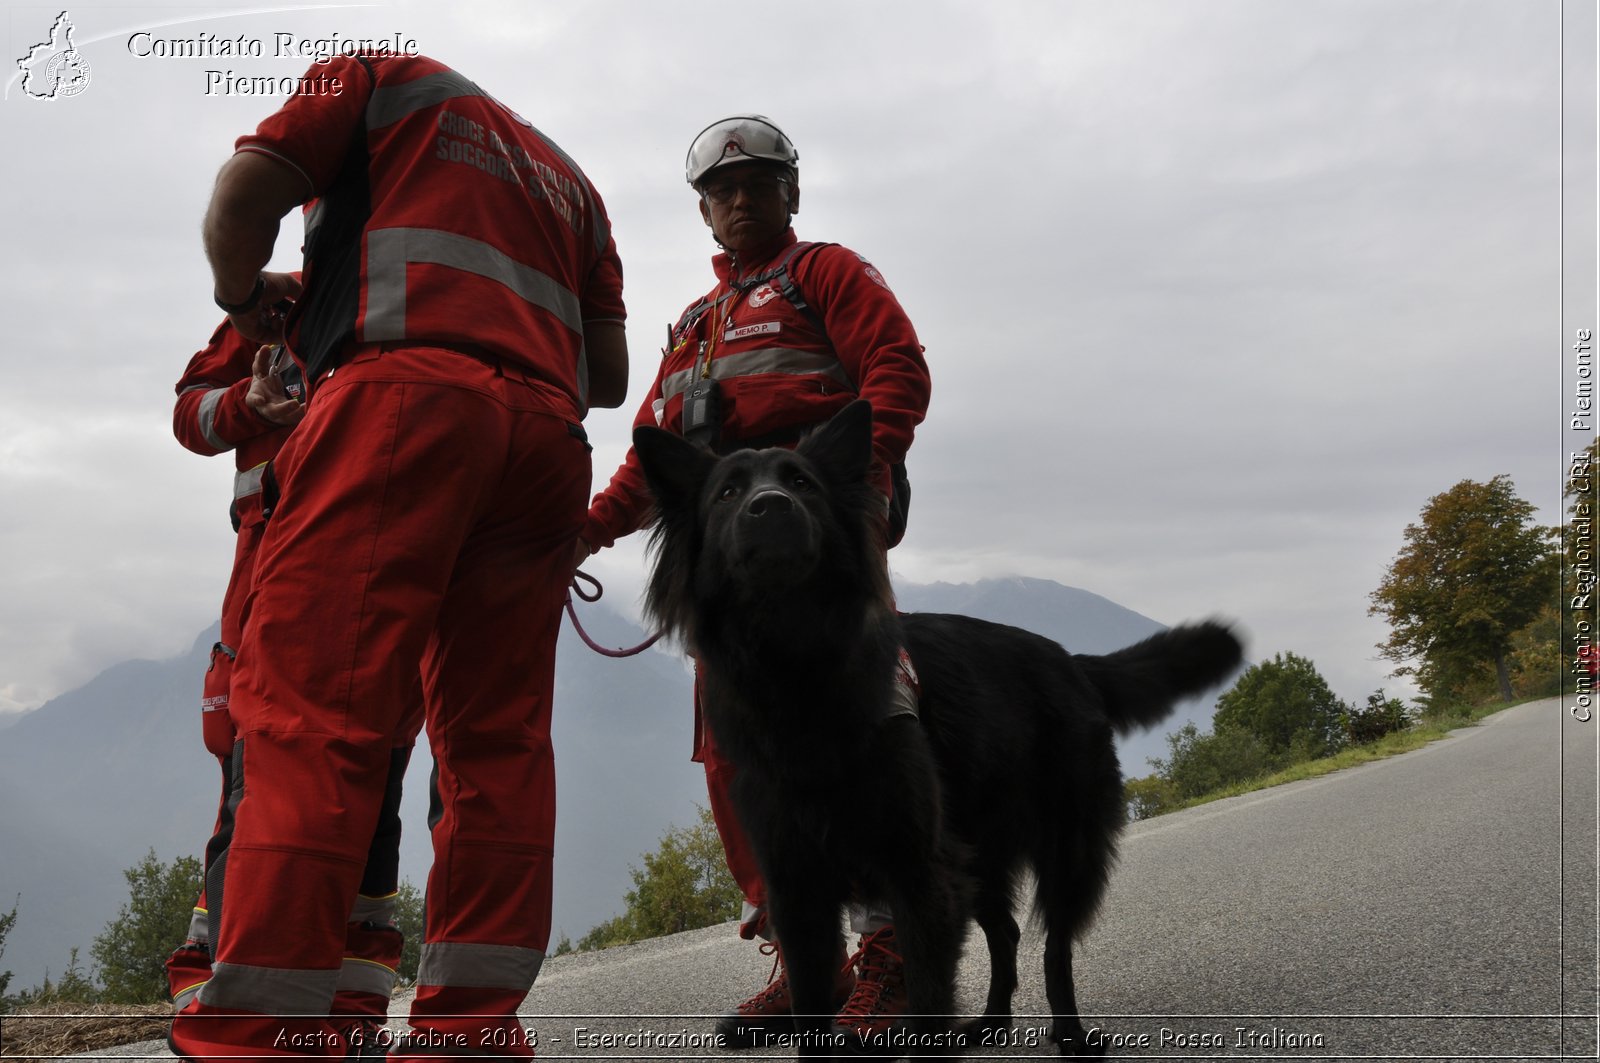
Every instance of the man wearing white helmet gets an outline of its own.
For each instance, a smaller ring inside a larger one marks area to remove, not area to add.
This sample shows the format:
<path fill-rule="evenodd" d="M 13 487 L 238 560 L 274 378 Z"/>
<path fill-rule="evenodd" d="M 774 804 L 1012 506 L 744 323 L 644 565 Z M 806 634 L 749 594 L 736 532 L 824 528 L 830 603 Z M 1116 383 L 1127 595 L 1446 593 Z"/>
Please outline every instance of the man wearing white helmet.
<path fill-rule="evenodd" d="M 710 124 L 692 141 L 686 161 L 686 179 L 699 195 L 699 211 L 722 251 L 712 261 L 717 283 L 672 325 L 659 372 L 634 424 L 659 425 L 723 452 L 743 447 L 788 446 L 857 397 L 870 400 L 873 410 L 874 471 L 886 500 L 885 550 L 902 536 L 909 490 L 902 463 L 929 402 L 930 379 L 916 331 L 880 273 L 861 256 L 836 244 L 799 242 L 789 223 L 800 204 L 798 152 L 779 127 L 761 115 L 737 115 Z M 891 923 L 884 913 L 854 911 L 851 925 L 863 938 L 850 964 L 841 953 L 838 1026 L 846 1033 L 866 1035 L 885 1030 L 906 1010 L 904 978 Z M 712 810 L 732 872 L 745 896 L 740 936 L 766 938 L 765 888 L 728 794 L 733 769 L 718 754 L 709 731 L 701 725 L 697 697 L 695 759 L 704 762 Z M 651 499 L 637 457 L 631 449 L 607 487 L 592 501 L 575 561 L 644 526 L 651 518 Z M 761 946 L 779 955 L 768 985 L 723 1017 L 717 1026 L 729 1045 L 756 1046 L 772 1034 L 791 1029 L 789 983 L 776 942 Z M 914 679 L 907 663 L 899 691 L 906 712 L 915 713 Z"/>

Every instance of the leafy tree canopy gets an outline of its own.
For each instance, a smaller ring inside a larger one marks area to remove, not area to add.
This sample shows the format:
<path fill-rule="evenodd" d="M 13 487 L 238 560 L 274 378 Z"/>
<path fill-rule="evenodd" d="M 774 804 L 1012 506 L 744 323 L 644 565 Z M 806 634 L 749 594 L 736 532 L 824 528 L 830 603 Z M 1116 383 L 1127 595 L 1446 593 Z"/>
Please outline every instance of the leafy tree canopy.
<path fill-rule="evenodd" d="M 1342 743 L 1345 708 L 1311 661 L 1292 653 L 1279 653 L 1270 661 L 1257 664 L 1246 670 L 1232 688 L 1219 697 L 1213 726 L 1219 735 L 1229 730 L 1245 732 L 1255 737 L 1273 755 L 1292 753 L 1297 760 L 1319 757 L 1337 750 Z"/>
<path fill-rule="evenodd" d="M 1441 696 L 1477 665 L 1493 662 L 1503 700 L 1513 698 L 1507 656 L 1514 634 L 1526 626 L 1557 593 L 1557 561 L 1546 530 L 1532 523 L 1534 506 L 1518 497 L 1509 478 L 1501 475 L 1484 484 L 1465 480 L 1427 502 L 1419 521 L 1405 528 L 1405 545 L 1372 595 L 1369 613 L 1385 617 L 1391 628 L 1390 638 L 1378 647 L 1383 656 L 1397 663 L 1396 675 L 1415 674 L 1431 695 Z"/>
<path fill-rule="evenodd" d="M 644 856 L 645 868 L 629 868 L 635 887 L 626 894 L 627 911 L 594 928 L 578 942 L 578 950 L 592 950 L 712 925 L 736 917 L 743 897 L 727 868 L 719 835 L 709 810 L 700 808 L 697 825 L 687 828 L 674 827 L 665 833 L 656 852 Z"/>
<path fill-rule="evenodd" d="M 1168 784 L 1170 791 L 1149 784 L 1131 795 L 1149 808 L 1136 804 L 1134 810 L 1140 818 L 1166 810 L 1165 805 L 1202 796 L 1235 784 L 1264 776 L 1282 765 L 1282 758 L 1276 757 L 1256 735 L 1244 729 L 1218 727 L 1214 733 L 1202 733 L 1192 722 L 1166 736 L 1171 755 L 1167 760 L 1154 759 L 1150 761 L 1158 776 Z"/>
<path fill-rule="evenodd" d="M 202 874 L 201 862 L 193 856 L 182 856 L 165 865 L 151 849 L 140 863 L 123 872 L 129 886 L 129 901 L 121 907 L 118 914 L 94 940 L 90 950 L 104 988 L 100 999 L 114 1003 L 154 1003 L 167 1000 L 169 989 L 164 963 L 174 948 L 185 940 Z"/>

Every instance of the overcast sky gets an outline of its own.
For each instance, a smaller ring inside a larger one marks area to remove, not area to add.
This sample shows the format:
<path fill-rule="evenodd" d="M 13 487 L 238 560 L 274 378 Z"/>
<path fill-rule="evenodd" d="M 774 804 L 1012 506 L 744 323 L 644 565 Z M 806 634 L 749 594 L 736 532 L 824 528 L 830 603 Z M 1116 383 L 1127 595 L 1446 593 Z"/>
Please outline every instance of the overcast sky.
<path fill-rule="evenodd" d="M 1161 0 L 488 3 L 453 4 L 108 6 L 68 8 L 91 81 L 72 98 L 29 99 L 12 73 L 0 111 L 4 153 L 3 365 L 0 418 L 0 711 L 32 708 L 123 659 L 177 655 L 215 618 L 229 565 L 231 461 L 184 452 L 170 434 L 174 381 L 218 321 L 197 228 L 217 167 L 281 98 L 227 94 L 228 77 L 295 77 L 308 60 L 277 55 L 279 38 L 407 38 L 519 110 L 579 160 L 606 198 L 626 271 L 633 381 L 626 407 L 590 417 L 598 487 L 618 464 L 668 322 L 709 286 L 712 245 L 681 174 L 686 144 L 706 123 L 733 111 L 765 112 L 789 132 L 801 153 L 800 237 L 841 242 L 873 260 L 917 324 L 934 378 L 933 403 L 911 453 L 912 531 L 890 559 L 898 579 L 920 582 L 1025 574 L 1085 588 L 1165 623 L 1219 612 L 1245 624 L 1255 661 L 1289 650 L 1312 659 L 1342 698 L 1358 700 L 1380 685 L 1407 693 L 1373 649 L 1388 633 L 1367 602 L 1426 500 L 1462 480 L 1508 474 L 1546 523 L 1559 520 L 1570 370 L 1561 300 L 1563 234 L 1580 274 L 1593 266 L 1592 182 L 1562 209 L 1562 5 L 1557 1 Z M 614 603 L 635 611 L 644 554 L 632 541 L 596 561 Z M 8 70 L 48 33 L 61 7 L 8 6 Z M 241 36 L 263 56 L 176 58 L 147 52 Z M 301 233 L 288 222 L 275 267 L 294 266 Z M 1593 70 L 1581 62 L 1564 73 L 1592 103 Z M 1569 166 L 1593 149 L 1588 127 L 1567 143 Z M 1592 63 L 1592 4 L 1577 39 Z"/>

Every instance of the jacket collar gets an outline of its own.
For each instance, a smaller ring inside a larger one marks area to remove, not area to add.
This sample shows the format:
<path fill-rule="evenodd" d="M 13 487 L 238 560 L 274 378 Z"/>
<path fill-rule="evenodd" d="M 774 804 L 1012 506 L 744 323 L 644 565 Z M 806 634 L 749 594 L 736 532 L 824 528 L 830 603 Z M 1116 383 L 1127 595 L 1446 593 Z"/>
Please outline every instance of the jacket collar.
<path fill-rule="evenodd" d="M 733 253 L 723 251 L 713 257 L 712 264 L 719 282 L 726 285 L 733 280 L 757 274 L 784 251 L 798 241 L 792 226 L 785 230 L 783 234 L 768 245 L 743 255 L 736 259 Z"/>

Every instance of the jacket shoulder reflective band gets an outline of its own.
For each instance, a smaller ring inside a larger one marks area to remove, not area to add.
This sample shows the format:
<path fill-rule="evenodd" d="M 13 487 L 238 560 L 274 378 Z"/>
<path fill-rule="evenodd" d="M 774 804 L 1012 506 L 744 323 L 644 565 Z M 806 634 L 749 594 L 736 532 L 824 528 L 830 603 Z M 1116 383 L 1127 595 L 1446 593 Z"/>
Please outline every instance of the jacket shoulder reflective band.
<path fill-rule="evenodd" d="M 480 341 L 498 356 L 517 358 L 519 341 L 550 354 L 528 359 L 547 381 L 570 398 L 573 416 L 587 407 L 588 373 L 583 302 L 573 278 L 584 273 L 558 252 L 514 256 L 493 226 L 490 208 L 448 221 L 432 204 L 445 193 L 448 174 L 418 171 L 405 196 L 378 194 L 373 167 L 385 168 L 417 142 L 434 137 L 433 122 L 404 123 L 424 110 L 446 106 L 485 121 L 508 110 L 460 73 L 429 62 L 429 70 L 406 81 L 412 67 L 400 59 L 378 68 L 361 120 L 342 156 L 342 166 L 307 220 L 308 283 L 302 318 L 290 326 L 309 379 L 320 380 L 344 355 L 352 338 L 369 343 L 424 341 L 446 346 Z M 481 149 L 477 169 L 500 179 L 490 190 L 521 205 L 531 195 L 574 231 L 575 251 L 584 254 L 583 241 L 593 239 L 598 256 L 610 245 L 609 227 L 599 200 L 576 164 L 530 124 L 506 122 L 498 150 Z M 417 282 L 412 271 L 421 265 L 443 275 L 460 299 L 445 299 L 439 286 Z M 462 301 L 483 307 L 478 319 L 464 321 L 457 308 Z M 533 168 L 537 181 L 517 171 L 517 167 Z M 522 242 L 533 251 L 543 246 L 536 241 Z"/>

